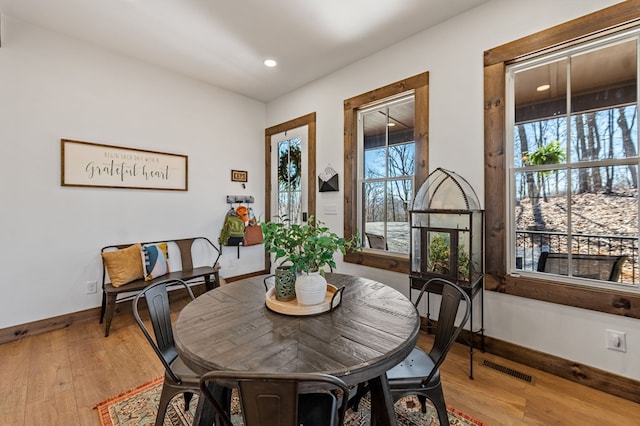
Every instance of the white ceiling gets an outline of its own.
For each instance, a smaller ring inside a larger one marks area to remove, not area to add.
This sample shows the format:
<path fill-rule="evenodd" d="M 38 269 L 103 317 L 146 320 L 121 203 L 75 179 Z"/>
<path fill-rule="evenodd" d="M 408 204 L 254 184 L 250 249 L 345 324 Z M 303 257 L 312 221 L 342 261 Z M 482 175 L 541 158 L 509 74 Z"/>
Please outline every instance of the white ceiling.
<path fill-rule="evenodd" d="M 484 0 L 0 0 L 0 12 L 67 35 L 78 38 L 173 71 L 265 102 L 269 101 L 432 26 L 488 1 Z M 279 66 L 267 69 L 262 62 L 267 58 L 277 59 Z"/>

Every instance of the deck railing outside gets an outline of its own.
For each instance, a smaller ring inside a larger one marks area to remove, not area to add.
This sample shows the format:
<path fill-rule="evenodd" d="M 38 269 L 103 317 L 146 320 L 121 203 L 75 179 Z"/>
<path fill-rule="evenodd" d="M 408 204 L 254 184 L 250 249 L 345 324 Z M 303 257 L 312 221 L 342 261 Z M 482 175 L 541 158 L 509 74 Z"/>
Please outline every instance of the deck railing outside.
<path fill-rule="evenodd" d="M 620 282 L 628 284 L 638 284 L 639 275 L 638 266 L 638 239 L 633 237 L 627 237 L 603 235 L 573 234 L 572 239 L 572 252 L 583 254 L 616 255 L 626 255 L 627 259 L 622 268 Z M 545 231 L 528 231 L 518 230 L 516 234 L 516 269 L 524 271 L 536 271 L 539 257 L 542 251 L 565 253 L 568 251 L 568 237 L 566 233 Z"/>

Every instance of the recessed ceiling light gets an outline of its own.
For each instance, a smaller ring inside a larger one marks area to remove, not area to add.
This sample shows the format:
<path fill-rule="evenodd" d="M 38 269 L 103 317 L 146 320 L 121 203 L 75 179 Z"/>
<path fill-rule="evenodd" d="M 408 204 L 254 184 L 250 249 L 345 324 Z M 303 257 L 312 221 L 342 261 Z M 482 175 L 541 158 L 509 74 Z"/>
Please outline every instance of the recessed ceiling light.
<path fill-rule="evenodd" d="M 392 127 L 396 125 L 395 123 L 391 122 L 387 123 L 388 128 L 389 127 Z"/>
<path fill-rule="evenodd" d="M 274 67 L 278 64 L 277 63 L 274 59 L 267 59 L 264 61 L 264 65 L 268 67 Z"/>
<path fill-rule="evenodd" d="M 550 89 L 550 85 L 548 84 L 544 84 L 539 86 L 535 89 L 539 92 L 542 92 Z"/>

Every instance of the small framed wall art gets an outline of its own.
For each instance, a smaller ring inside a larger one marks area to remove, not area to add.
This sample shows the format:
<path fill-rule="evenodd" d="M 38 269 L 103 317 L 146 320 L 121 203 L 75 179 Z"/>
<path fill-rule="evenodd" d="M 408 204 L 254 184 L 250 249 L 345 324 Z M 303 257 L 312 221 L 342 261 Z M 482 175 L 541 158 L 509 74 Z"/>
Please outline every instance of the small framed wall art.
<path fill-rule="evenodd" d="M 231 170 L 231 181 L 236 182 L 247 182 L 248 175 L 248 171 L 235 170 Z"/>

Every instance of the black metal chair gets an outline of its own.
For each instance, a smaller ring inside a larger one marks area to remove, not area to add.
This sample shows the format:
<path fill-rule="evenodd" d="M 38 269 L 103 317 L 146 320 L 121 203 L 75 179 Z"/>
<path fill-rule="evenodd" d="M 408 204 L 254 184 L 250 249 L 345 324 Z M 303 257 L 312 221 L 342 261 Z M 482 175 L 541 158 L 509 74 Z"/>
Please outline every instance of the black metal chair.
<path fill-rule="evenodd" d="M 169 285 L 183 285 L 193 301 L 194 296 L 190 288 L 183 280 L 173 279 L 152 284 L 141 291 L 133 301 L 133 310 L 134 316 L 143 333 L 160 359 L 165 368 L 164 381 L 155 425 L 159 426 L 163 424 L 169 402 L 177 393 L 184 393 L 185 405 L 185 411 L 189 409 L 189 403 L 194 393 L 199 393 L 199 384 L 200 376 L 188 368 L 179 357 L 175 348 L 167 287 Z M 139 313 L 139 301 L 145 297 L 155 339 L 151 335 Z"/>
<path fill-rule="evenodd" d="M 618 282 L 624 262 L 627 260 L 627 255 L 621 255 L 572 254 L 572 275 L 576 277 L 580 277 L 607 281 Z M 552 273 L 560 275 L 568 275 L 568 253 L 559 253 L 541 252 L 538 262 L 537 271 L 542 272 Z"/>
<path fill-rule="evenodd" d="M 225 403 L 221 403 L 210 390 L 212 389 L 237 387 L 244 422 L 244 426 L 299 426 L 338 426 L 343 424 L 347 407 L 349 389 L 342 380 L 334 376 L 323 374 L 284 374 L 231 371 L 212 371 L 202 376 L 200 383 L 201 394 L 211 403 L 217 417 L 223 426 L 233 426 Z"/>
<path fill-rule="evenodd" d="M 444 361 L 448 352 L 457 338 L 470 317 L 471 307 L 471 302 L 468 295 L 456 284 L 440 278 L 432 278 L 424 284 L 415 303 L 417 307 L 425 292 L 441 293 L 442 297 L 438 316 L 433 345 L 429 353 L 417 347 L 400 363 L 386 373 L 394 402 L 407 395 L 417 395 L 421 405 L 422 412 L 426 412 L 426 399 L 431 400 L 438 414 L 440 425 L 449 425 L 448 416 L 440 376 L 439 368 Z M 357 393 L 348 404 L 357 410 L 360 399 L 368 390 L 367 385 L 359 385 Z M 456 315 L 463 300 L 463 316 L 456 326 Z"/>
<path fill-rule="evenodd" d="M 384 236 L 382 235 L 375 234 L 371 233 L 365 233 L 365 235 L 367 239 L 369 247 L 373 249 L 388 250 L 388 245 Z"/>

